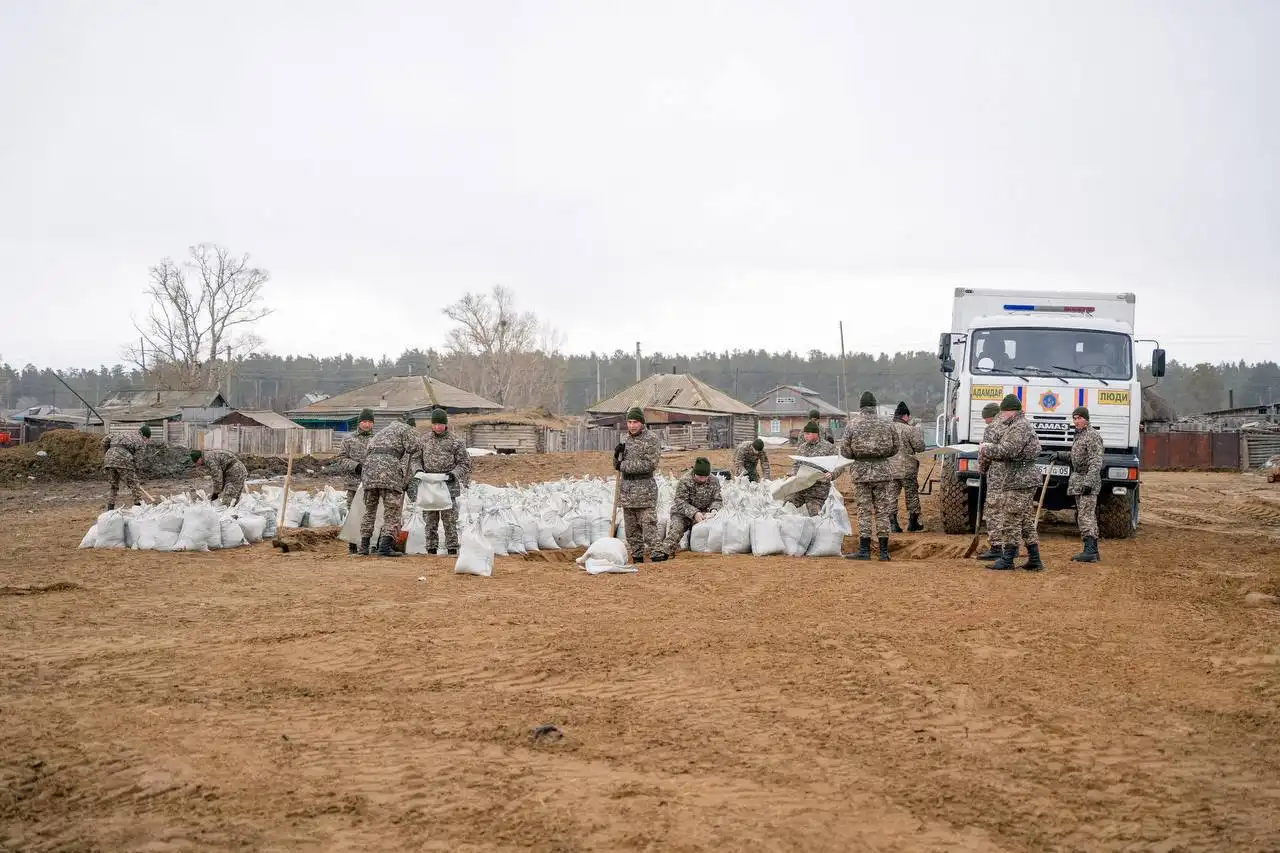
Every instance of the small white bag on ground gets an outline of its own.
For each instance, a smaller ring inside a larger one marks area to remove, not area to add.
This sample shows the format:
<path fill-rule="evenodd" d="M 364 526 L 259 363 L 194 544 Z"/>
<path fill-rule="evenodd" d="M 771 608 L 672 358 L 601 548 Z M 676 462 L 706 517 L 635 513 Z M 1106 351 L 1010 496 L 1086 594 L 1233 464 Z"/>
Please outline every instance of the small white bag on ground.
<path fill-rule="evenodd" d="M 840 556 L 842 551 L 844 535 L 833 520 L 823 515 L 813 519 L 813 536 L 805 555 L 811 557 Z"/>
<path fill-rule="evenodd" d="M 485 577 L 491 577 L 494 564 L 494 551 L 488 540 L 477 531 L 469 531 L 460 536 L 460 548 L 454 571 L 458 574 L 470 574 Z"/>
<path fill-rule="evenodd" d="M 852 535 L 853 531 L 850 519 L 842 495 L 833 487 L 829 493 L 822 510 L 822 515 L 831 519 L 843 535 Z"/>
<path fill-rule="evenodd" d="M 796 557 L 805 555 L 812 541 L 814 534 L 814 520 L 807 515 L 793 514 L 785 514 L 779 518 L 780 530 L 783 543 L 783 551 L 786 555 Z"/>
<path fill-rule="evenodd" d="M 785 547 L 779 520 L 775 518 L 754 518 L 751 523 L 751 553 L 755 556 L 765 556 L 784 553 Z"/>
<path fill-rule="evenodd" d="M 614 573 L 637 573 L 636 567 L 629 563 L 626 544 L 622 540 L 610 537 L 605 537 L 591 544 L 583 555 L 577 558 L 575 562 L 586 570 L 589 574 Z"/>
<path fill-rule="evenodd" d="M 78 548 L 83 549 L 87 548 L 91 549 L 95 547 L 97 534 L 97 526 L 96 523 L 90 527 L 78 547 Z"/>
<path fill-rule="evenodd" d="M 747 517 L 737 512 L 731 510 L 724 513 L 723 543 L 720 553 L 727 554 L 745 554 L 751 552 L 751 523 Z"/>
<path fill-rule="evenodd" d="M 561 547 L 558 540 L 557 531 L 562 526 L 558 519 L 549 519 L 544 516 L 543 520 L 537 523 L 537 543 L 540 550 L 557 550 Z"/>
<path fill-rule="evenodd" d="M 182 528 L 173 550 L 186 551 L 204 551 L 221 547 L 221 527 L 218 513 L 208 503 L 192 505 L 184 511 Z"/>
<path fill-rule="evenodd" d="M 725 521 L 723 512 L 719 512 L 708 519 L 693 525 L 689 534 L 689 551 L 704 553 L 722 553 Z"/>
<path fill-rule="evenodd" d="M 406 555 L 427 555 L 426 536 L 426 525 L 421 513 L 415 511 L 411 516 L 406 527 L 407 535 L 405 549 Z"/>
<path fill-rule="evenodd" d="M 98 518 L 95 526 L 97 531 L 93 547 L 109 549 L 124 549 L 128 547 L 128 535 L 126 519 L 121 510 L 111 510 L 101 514 Z"/>
<path fill-rule="evenodd" d="M 220 518 L 220 548 L 227 548 L 239 547 L 247 544 L 247 540 L 237 519 L 228 514 Z"/>
<path fill-rule="evenodd" d="M 446 474 L 420 472 L 415 477 L 419 481 L 415 508 L 428 511 L 442 511 L 451 509 L 453 505 L 453 499 L 449 492 Z"/>
<path fill-rule="evenodd" d="M 266 526 L 266 519 L 259 515 L 247 512 L 239 513 L 238 521 L 247 543 L 256 543 L 262 541 Z"/>

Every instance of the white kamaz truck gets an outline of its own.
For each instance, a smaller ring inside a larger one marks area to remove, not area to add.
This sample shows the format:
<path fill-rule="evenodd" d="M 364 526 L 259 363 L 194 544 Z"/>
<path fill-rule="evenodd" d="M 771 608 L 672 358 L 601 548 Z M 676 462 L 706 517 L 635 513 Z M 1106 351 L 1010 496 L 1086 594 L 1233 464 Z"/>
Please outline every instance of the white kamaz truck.
<path fill-rule="evenodd" d="M 1050 475 L 1044 506 L 1047 511 L 1073 508 L 1075 500 L 1066 493 L 1070 469 L 1065 460 L 1073 439 L 1072 410 L 1081 405 L 1089 407 L 1092 426 L 1100 430 L 1106 447 L 1097 515 L 1102 538 L 1129 538 L 1138 527 L 1140 499 L 1142 389 L 1138 374 L 1134 332 L 1135 294 L 1128 293 L 1034 292 L 956 288 L 951 331 L 941 334 L 938 354 L 945 383 L 943 411 L 937 422 L 938 445 L 956 450 L 945 457 L 939 492 L 944 531 L 950 534 L 973 532 L 980 500 L 986 496 L 977 453 L 986 426 L 980 413 L 987 403 L 1001 401 L 1008 393 L 1017 396 L 1041 443 L 1040 473 Z M 1151 362 L 1153 377 L 1164 375 L 1165 353 L 1154 340 Z"/>

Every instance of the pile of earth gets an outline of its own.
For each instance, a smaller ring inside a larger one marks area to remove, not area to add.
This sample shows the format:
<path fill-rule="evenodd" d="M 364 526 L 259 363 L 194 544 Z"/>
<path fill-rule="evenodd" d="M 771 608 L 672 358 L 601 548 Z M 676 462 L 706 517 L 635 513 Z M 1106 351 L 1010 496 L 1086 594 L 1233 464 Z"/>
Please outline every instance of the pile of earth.
<path fill-rule="evenodd" d="M 37 482 L 94 479 L 103 478 L 103 461 L 102 436 L 75 430 L 53 430 L 43 434 L 38 441 L 0 451 L 0 483 L 31 482 L 31 477 Z M 193 468 L 188 449 L 183 447 L 156 444 L 148 447 L 139 467 L 139 473 L 145 480 L 185 476 Z"/>
<path fill-rule="evenodd" d="M 285 474 L 288 467 L 287 459 L 281 457 L 245 455 L 240 457 L 241 461 L 245 464 L 250 478 L 259 479 Z M 298 475 L 311 475 L 324 473 L 324 467 L 333 460 L 321 461 L 310 455 L 300 456 L 293 459 L 293 472 Z"/>

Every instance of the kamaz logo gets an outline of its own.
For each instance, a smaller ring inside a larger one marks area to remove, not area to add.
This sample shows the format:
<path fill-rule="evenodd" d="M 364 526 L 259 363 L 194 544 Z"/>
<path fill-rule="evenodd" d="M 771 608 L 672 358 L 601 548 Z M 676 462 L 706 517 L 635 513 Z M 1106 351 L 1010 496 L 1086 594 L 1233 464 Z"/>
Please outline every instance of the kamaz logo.
<path fill-rule="evenodd" d="M 1069 423 L 1059 421 L 1033 421 L 1034 427 L 1039 430 L 1061 432 L 1069 431 L 1070 427 Z"/>

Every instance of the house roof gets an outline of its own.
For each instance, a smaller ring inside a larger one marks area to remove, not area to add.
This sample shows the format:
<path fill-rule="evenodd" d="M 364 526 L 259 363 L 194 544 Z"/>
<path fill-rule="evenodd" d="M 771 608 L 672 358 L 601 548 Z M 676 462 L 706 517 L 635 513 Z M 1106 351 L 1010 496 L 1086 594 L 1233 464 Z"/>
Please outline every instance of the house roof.
<path fill-rule="evenodd" d="M 235 414 L 248 418 L 265 427 L 276 429 L 302 429 L 301 425 L 280 414 L 273 411 L 257 410 L 236 410 L 213 422 L 215 426 Z"/>
<path fill-rule="evenodd" d="M 116 392 L 111 394 L 99 405 L 98 409 L 133 408 L 211 408 L 226 404 L 221 394 L 217 389 L 203 390 L 149 390 Z"/>
<path fill-rule="evenodd" d="M 502 406 L 470 392 L 444 383 L 437 379 L 420 375 L 388 378 L 372 384 L 341 393 L 310 405 L 289 411 L 287 415 L 292 418 L 355 418 L 363 408 L 371 408 L 377 414 L 392 415 L 429 410 L 438 406 L 449 411 L 500 411 Z"/>
<path fill-rule="evenodd" d="M 182 414 L 182 409 L 176 406 L 165 406 L 159 407 L 137 406 L 139 407 L 106 408 L 104 416 L 107 420 L 114 422 L 135 423 L 158 421 L 180 418 Z"/>
<path fill-rule="evenodd" d="M 448 421 L 451 427 L 466 427 L 478 425 L 528 425 L 560 430 L 575 425 L 570 419 L 558 417 L 544 411 L 534 410 L 504 410 L 500 412 L 460 414 L 451 416 Z M 420 430 L 430 429 L 430 425 L 419 422 Z"/>
<path fill-rule="evenodd" d="M 587 412 L 594 414 L 615 414 L 624 413 L 636 402 L 643 408 L 661 408 L 666 407 L 691 410 L 702 413 L 757 415 L 753 408 L 689 374 L 655 374 L 611 397 L 588 407 Z"/>
<path fill-rule="evenodd" d="M 821 416 L 845 416 L 842 410 L 819 397 L 813 390 L 801 385 L 781 385 L 775 387 L 753 405 L 756 410 L 764 414 L 777 415 L 805 415 L 810 409 L 817 408 Z M 776 404 L 777 396 L 780 391 L 794 392 L 787 395 L 797 398 L 794 403 Z"/>

